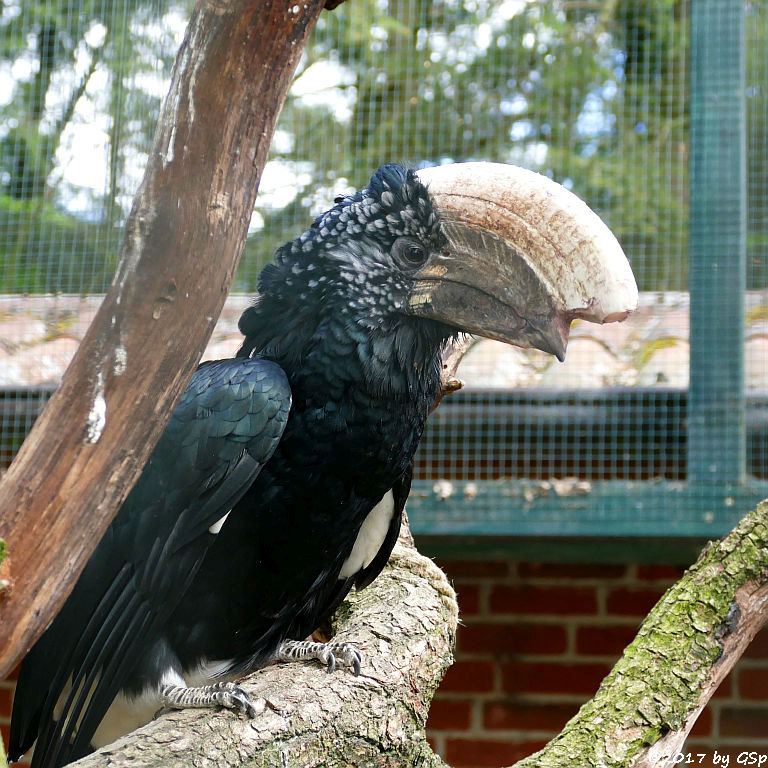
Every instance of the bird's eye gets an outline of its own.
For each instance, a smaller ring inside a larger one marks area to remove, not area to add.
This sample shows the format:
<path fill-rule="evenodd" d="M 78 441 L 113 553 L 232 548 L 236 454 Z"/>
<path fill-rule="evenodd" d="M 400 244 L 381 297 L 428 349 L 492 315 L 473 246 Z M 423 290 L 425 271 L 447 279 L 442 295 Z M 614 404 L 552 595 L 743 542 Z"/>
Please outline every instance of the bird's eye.
<path fill-rule="evenodd" d="M 399 265 L 407 269 L 414 269 L 420 267 L 427 261 L 428 255 L 427 249 L 417 241 L 413 239 L 403 237 L 395 241 L 393 248 L 393 253 L 396 260 Z"/>

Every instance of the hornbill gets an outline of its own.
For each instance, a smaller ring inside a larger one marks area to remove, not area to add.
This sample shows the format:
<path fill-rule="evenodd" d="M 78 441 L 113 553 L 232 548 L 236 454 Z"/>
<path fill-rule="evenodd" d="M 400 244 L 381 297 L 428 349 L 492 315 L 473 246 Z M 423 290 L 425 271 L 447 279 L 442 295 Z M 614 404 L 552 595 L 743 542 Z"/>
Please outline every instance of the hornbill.
<path fill-rule="evenodd" d="M 527 170 L 490 163 L 467 163 L 415 171 L 395 164 L 381 167 L 362 191 L 340 198 L 297 239 L 281 247 L 260 274 L 257 298 L 239 319 L 244 341 L 235 358 L 204 363 L 197 369 L 139 479 L 94 552 L 62 610 L 23 661 L 14 701 L 9 755 L 16 760 L 36 742 L 32 764 L 37 768 L 61 766 L 149 720 L 161 706 L 227 706 L 253 717 L 257 709 L 234 680 L 276 658 L 315 658 L 333 668 L 340 662 L 359 672 L 362 657 L 354 646 L 305 640 L 353 588 L 363 589 L 381 572 L 395 543 L 410 482 L 412 460 L 440 383 L 441 352 L 458 333 L 467 332 L 546 351 L 563 360 L 571 320 L 579 318 L 603 322 L 623 319 L 636 305 L 638 291 L 625 256 L 606 226 L 580 200 L 555 183 Z"/>

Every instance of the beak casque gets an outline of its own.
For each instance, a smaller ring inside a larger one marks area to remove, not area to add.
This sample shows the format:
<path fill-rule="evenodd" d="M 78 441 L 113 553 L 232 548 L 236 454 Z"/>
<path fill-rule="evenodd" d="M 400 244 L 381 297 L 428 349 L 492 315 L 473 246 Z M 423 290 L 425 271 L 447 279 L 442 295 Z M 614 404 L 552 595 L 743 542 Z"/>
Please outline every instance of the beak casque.
<path fill-rule="evenodd" d="M 637 306 L 638 292 L 632 270 L 616 238 L 598 216 L 575 195 L 548 178 L 515 166 L 494 163 L 470 162 L 419 170 L 418 179 L 426 185 L 448 244 L 419 271 L 409 305 L 413 314 L 435 318 L 468 332 L 525 347 L 532 346 L 564 359 L 571 321 L 578 318 L 600 323 L 624 320 Z"/>

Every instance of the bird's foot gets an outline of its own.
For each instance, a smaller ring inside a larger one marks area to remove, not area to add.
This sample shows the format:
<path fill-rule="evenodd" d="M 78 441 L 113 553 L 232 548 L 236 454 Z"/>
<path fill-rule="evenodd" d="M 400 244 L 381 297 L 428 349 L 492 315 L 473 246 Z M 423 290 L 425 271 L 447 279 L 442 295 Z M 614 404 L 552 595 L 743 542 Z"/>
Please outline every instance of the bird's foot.
<path fill-rule="evenodd" d="M 163 685 L 160 691 L 162 702 L 165 707 L 178 709 L 187 708 L 200 708 L 220 706 L 237 711 L 251 718 L 255 717 L 262 713 L 267 705 L 264 699 L 257 699 L 255 705 L 243 688 L 231 682 L 220 682 L 209 685 L 197 687 L 189 687 L 173 685 Z"/>
<path fill-rule="evenodd" d="M 355 676 L 359 676 L 361 669 L 362 657 L 359 651 L 353 646 L 347 643 L 332 642 L 324 643 L 312 641 L 303 641 L 285 640 L 280 645 L 273 659 L 280 661 L 287 661 L 311 659 L 316 659 L 326 665 L 328 674 L 334 672 L 339 660 L 351 666 Z"/>

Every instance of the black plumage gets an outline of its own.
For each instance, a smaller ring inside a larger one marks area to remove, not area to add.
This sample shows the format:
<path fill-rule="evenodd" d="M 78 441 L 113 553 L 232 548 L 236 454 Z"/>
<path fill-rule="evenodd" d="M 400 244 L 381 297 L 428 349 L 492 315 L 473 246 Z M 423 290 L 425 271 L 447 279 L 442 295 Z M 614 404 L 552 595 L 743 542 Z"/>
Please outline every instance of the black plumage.
<path fill-rule="evenodd" d="M 364 190 L 340 200 L 303 235 L 280 249 L 261 275 L 258 300 L 242 316 L 243 345 L 236 358 L 199 367 L 141 477 L 93 555 L 63 610 L 23 662 L 12 720 L 11 756 L 19 756 L 38 739 L 32 764 L 38 768 L 60 765 L 87 753 L 99 723 L 117 694 L 140 698 L 158 689 L 169 669 L 188 676 L 213 663 L 218 675 L 239 675 L 267 662 L 284 639 L 304 639 L 354 586 L 364 587 L 381 571 L 394 545 L 410 483 L 411 463 L 438 386 L 442 345 L 459 330 L 407 311 L 415 273 L 446 244 L 428 193 L 414 173 L 399 166 L 384 166 Z M 377 549 L 352 563 L 350 557 L 365 519 L 391 489 L 395 500 L 385 533 L 371 537 Z"/>

